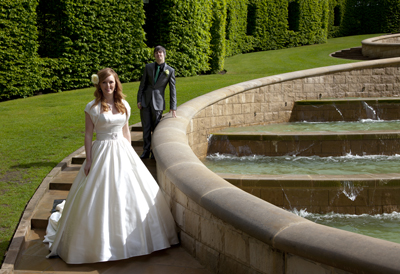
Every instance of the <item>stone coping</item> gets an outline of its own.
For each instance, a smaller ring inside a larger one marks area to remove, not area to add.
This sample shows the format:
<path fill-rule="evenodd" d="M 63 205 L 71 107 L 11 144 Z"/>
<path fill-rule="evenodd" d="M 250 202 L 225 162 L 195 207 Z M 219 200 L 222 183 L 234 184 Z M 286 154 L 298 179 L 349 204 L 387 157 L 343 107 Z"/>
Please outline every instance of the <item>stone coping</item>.
<path fill-rule="evenodd" d="M 300 140 L 304 139 L 309 140 L 331 140 L 347 138 L 346 140 L 358 140 L 367 139 L 398 138 L 400 135 L 400 130 L 384 130 L 368 131 L 359 130 L 351 132 L 345 131 L 320 131 L 298 132 L 294 131 L 288 132 L 212 132 L 213 136 L 227 136 L 229 140 L 273 140 L 277 139 L 284 140 L 291 140 L 295 137 Z"/>
<path fill-rule="evenodd" d="M 341 182 L 352 181 L 355 186 L 382 187 L 387 187 L 400 186 L 400 173 L 380 174 L 362 174 L 340 175 L 321 175 L 317 174 L 307 175 L 298 175 L 294 174 L 282 175 L 263 175 L 243 174 L 221 173 L 216 174 L 239 187 L 243 182 L 248 186 L 253 185 L 259 187 L 314 187 L 312 188 L 321 187 L 340 187 L 342 186 Z"/>
<path fill-rule="evenodd" d="M 366 98 L 360 97 L 358 98 L 347 98 L 343 99 L 331 98 L 326 98 L 315 100 L 304 100 L 296 101 L 297 106 L 298 105 L 327 105 L 335 103 L 336 104 L 344 104 L 350 102 L 361 102 L 361 101 L 365 102 L 380 103 L 400 104 L 400 98 L 396 97 L 376 98 Z"/>
<path fill-rule="evenodd" d="M 341 65 L 318 68 L 271 76 L 241 83 L 216 90 L 191 100 L 179 106 L 177 112 L 178 118 L 173 118 L 168 114 L 157 127 L 153 136 L 153 148 L 157 159 L 158 176 L 165 176 L 181 191 L 199 205 L 221 220 L 274 248 L 318 262 L 356 273 L 397 273 L 400 269 L 400 261 L 398 257 L 400 250 L 400 244 L 390 242 L 332 228 L 314 223 L 261 200 L 235 187 L 225 180 L 205 167 L 194 153 L 188 143 L 187 132 L 190 122 L 199 111 L 223 99 L 253 89 L 272 84 L 291 80 L 359 69 L 367 69 L 393 65 L 398 66 L 400 62 L 400 58 L 377 60 Z"/>
<path fill-rule="evenodd" d="M 366 39 L 361 42 L 362 46 L 362 54 L 371 58 L 385 58 L 400 57 L 400 34 L 393 34 L 391 35 L 387 35 Z"/>
<path fill-rule="evenodd" d="M 363 45 L 374 45 L 377 43 L 382 46 L 392 46 L 397 45 L 395 46 L 400 46 L 400 34 L 393 34 L 389 35 L 384 35 L 376 37 L 368 38 L 369 39 L 364 39 L 362 42 Z"/>
<path fill-rule="evenodd" d="M 78 155 L 84 151 L 84 147 L 81 147 L 66 157 L 50 171 L 39 186 L 32 197 L 27 204 L 18 225 L 16 230 L 11 240 L 8 250 L 7 250 L 3 264 L 1 265 L 0 274 L 9 274 L 13 273 L 15 264 L 20 251 L 24 244 L 29 232 L 31 229 L 31 220 L 35 212 L 39 202 L 45 194 L 49 188 L 49 185 L 53 178 L 60 174 L 62 170 L 63 170 L 70 164 L 73 157 Z"/>

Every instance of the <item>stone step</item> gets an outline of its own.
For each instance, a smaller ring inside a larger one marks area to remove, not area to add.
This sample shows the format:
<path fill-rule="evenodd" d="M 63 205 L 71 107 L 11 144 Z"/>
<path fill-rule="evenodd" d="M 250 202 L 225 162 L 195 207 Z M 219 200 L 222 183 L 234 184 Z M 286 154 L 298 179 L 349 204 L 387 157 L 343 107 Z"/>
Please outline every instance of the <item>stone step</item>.
<path fill-rule="evenodd" d="M 77 155 L 73 156 L 71 160 L 71 164 L 76 165 L 82 165 L 86 158 L 86 154 L 84 150 L 83 152 Z"/>
<path fill-rule="evenodd" d="M 360 47 L 353 47 L 355 48 L 344 49 L 331 54 L 332 57 L 348 59 L 361 60 L 369 60 L 370 58 L 362 55 L 362 48 Z"/>
<path fill-rule="evenodd" d="M 38 204 L 31 220 L 31 229 L 38 228 L 42 229 L 46 229 L 48 223 L 48 219 L 51 214 L 51 211 L 53 207 L 54 200 L 62 199 L 66 199 L 67 195 L 68 195 L 68 191 L 58 190 L 48 190 L 50 191 L 46 192 Z"/>
<path fill-rule="evenodd" d="M 81 165 L 73 165 L 71 166 L 70 166 L 65 169 L 50 182 L 49 187 L 50 190 L 65 190 L 69 191 L 72 184 L 80 169 Z"/>
<path fill-rule="evenodd" d="M 133 147 L 140 146 L 142 147 L 143 145 L 143 133 L 140 131 L 132 131 L 131 134 L 131 143 Z"/>
<path fill-rule="evenodd" d="M 67 196 L 75 178 L 79 171 L 80 165 L 71 165 L 65 169 L 50 182 L 49 190 L 41 199 L 31 220 L 31 225 L 32 229 L 35 228 L 45 229 L 47 227 L 48 219 L 51 214 L 51 211 L 53 207 L 54 200 L 62 199 L 66 199 Z M 156 161 L 151 159 L 145 159 L 143 161 L 156 180 Z"/>
<path fill-rule="evenodd" d="M 137 124 L 131 126 L 131 131 L 136 132 L 142 132 L 143 130 L 141 123 L 137 123 Z"/>

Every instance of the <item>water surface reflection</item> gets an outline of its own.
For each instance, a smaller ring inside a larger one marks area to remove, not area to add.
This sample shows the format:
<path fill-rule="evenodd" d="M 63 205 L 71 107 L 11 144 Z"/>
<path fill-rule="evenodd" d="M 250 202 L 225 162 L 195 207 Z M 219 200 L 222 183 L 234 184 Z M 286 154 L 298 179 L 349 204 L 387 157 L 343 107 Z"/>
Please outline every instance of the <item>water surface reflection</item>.
<path fill-rule="evenodd" d="M 228 154 L 221 154 L 217 153 L 208 156 L 201 161 L 211 170 L 216 173 L 253 174 L 266 174 L 273 175 L 296 174 L 302 175 L 307 174 L 340 175 L 363 174 L 373 174 L 396 173 L 400 172 L 400 155 L 397 154 L 392 156 L 380 155 L 355 155 L 349 154 L 345 156 L 331 157 L 307 156 L 279 156 L 273 157 L 260 155 L 242 156 L 240 157 Z"/>
<path fill-rule="evenodd" d="M 323 214 L 308 213 L 306 209 L 302 210 L 293 209 L 291 212 L 299 216 L 303 217 L 316 223 L 352 232 L 377 238 L 393 242 L 400 243 L 400 235 L 399 231 L 400 221 L 400 213 L 396 212 L 393 212 L 389 214 L 382 214 L 370 215 L 366 214 L 358 215 L 333 213 Z"/>

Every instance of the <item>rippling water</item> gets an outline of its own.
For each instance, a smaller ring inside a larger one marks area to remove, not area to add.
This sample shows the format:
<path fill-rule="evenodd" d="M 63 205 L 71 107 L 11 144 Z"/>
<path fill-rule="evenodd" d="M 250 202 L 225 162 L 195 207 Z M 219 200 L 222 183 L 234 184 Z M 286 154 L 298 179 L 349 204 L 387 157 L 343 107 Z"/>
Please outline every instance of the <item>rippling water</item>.
<path fill-rule="evenodd" d="M 314 174 L 337 175 L 365 174 L 400 173 L 400 155 L 389 156 L 383 155 L 369 155 L 361 156 L 349 154 L 345 156 L 331 157 L 307 156 L 278 156 L 274 157 L 258 155 L 244 156 L 240 157 L 228 154 L 221 154 L 217 153 L 206 157 L 202 161 L 212 171 L 218 173 L 253 174 L 269 174 L 273 175 L 294 174 Z"/>
<path fill-rule="evenodd" d="M 355 155 L 349 154 L 345 156 L 333 157 L 323 157 L 313 156 L 309 157 L 297 156 L 284 156 L 274 157 L 255 155 L 238 157 L 233 155 L 217 153 L 206 157 L 202 160 L 205 165 L 214 172 L 219 173 L 254 174 L 269 174 L 273 175 L 296 174 L 317 174 L 336 175 L 394 173 L 400 172 L 400 155 L 389 156 L 379 155 Z M 306 209 L 298 210 L 294 209 L 290 212 L 319 224 L 390 241 L 400 243 L 400 213 L 396 212 L 385 214 L 370 215 L 366 214 L 357 215 L 333 213 L 323 214 L 309 213 Z M 312 123 L 308 122 L 288 123 L 225 129 L 220 132 L 301 132 L 340 132 L 366 130 L 371 131 L 400 130 L 400 121 L 364 120 L 357 122 L 344 122 Z M 344 187 L 343 191 L 349 199 L 355 198 L 357 189 Z"/>
<path fill-rule="evenodd" d="M 264 125 L 260 125 L 244 127 L 232 127 L 221 130 L 220 133 L 229 132 L 241 133 L 246 132 L 334 132 L 357 131 L 363 130 L 368 131 L 398 130 L 400 130 L 400 120 L 395 120 L 391 121 L 379 120 L 364 119 L 356 122 L 346 122 L 342 121 L 336 122 L 302 122 L 284 123 Z"/>
<path fill-rule="evenodd" d="M 393 212 L 389 214 L 384 214 L 370 215 L 366 214 L 360 215 L 344 214 L 334 213 L 322 214 L 308 213 L 307 210 L 295 210 L 290 211 L 290 212 L 319 224 L 344 230 L 381 239 L 393 242 L 400 243 L 400 212 Z"/>

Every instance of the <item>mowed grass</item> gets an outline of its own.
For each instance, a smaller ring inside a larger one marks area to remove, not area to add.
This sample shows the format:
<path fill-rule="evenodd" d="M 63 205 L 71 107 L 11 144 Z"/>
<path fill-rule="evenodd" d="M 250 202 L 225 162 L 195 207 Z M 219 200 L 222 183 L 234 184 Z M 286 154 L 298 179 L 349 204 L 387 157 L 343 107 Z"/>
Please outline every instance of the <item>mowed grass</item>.
<path fill-rule="evenodd" d="M 4 255 L 26 205 L 46 175 L 64 158 L 83 145 L 84 135 L 84 109 L 87 103 L 93 99 L 93 87 L 54 94 L 50 94 L 4 102 L 0 102 L 0 262 L 2 262 Z M 339 59 L 330 57 L 330 53 L 340 50 L 361 45 L 361 40 L 379 35 L 374 34 L 331 39 L 325 44 L 315 45 L 272 51 L 243 54 L 227 58 L 225 62 L 226 74 L 205 75 L 183 78 L 177 78 L 177 89 L 178 105 L 201 95 L 220 88 L 245 81 L 262 77 L 294 71 L 318 67 L 354 62 L 354 60 Z M 123 84 L 123 89 L 132 108 L 130 125 L 140 121 L 139 112 L 136 106 L 136 96 L 139 82 Z"/>

